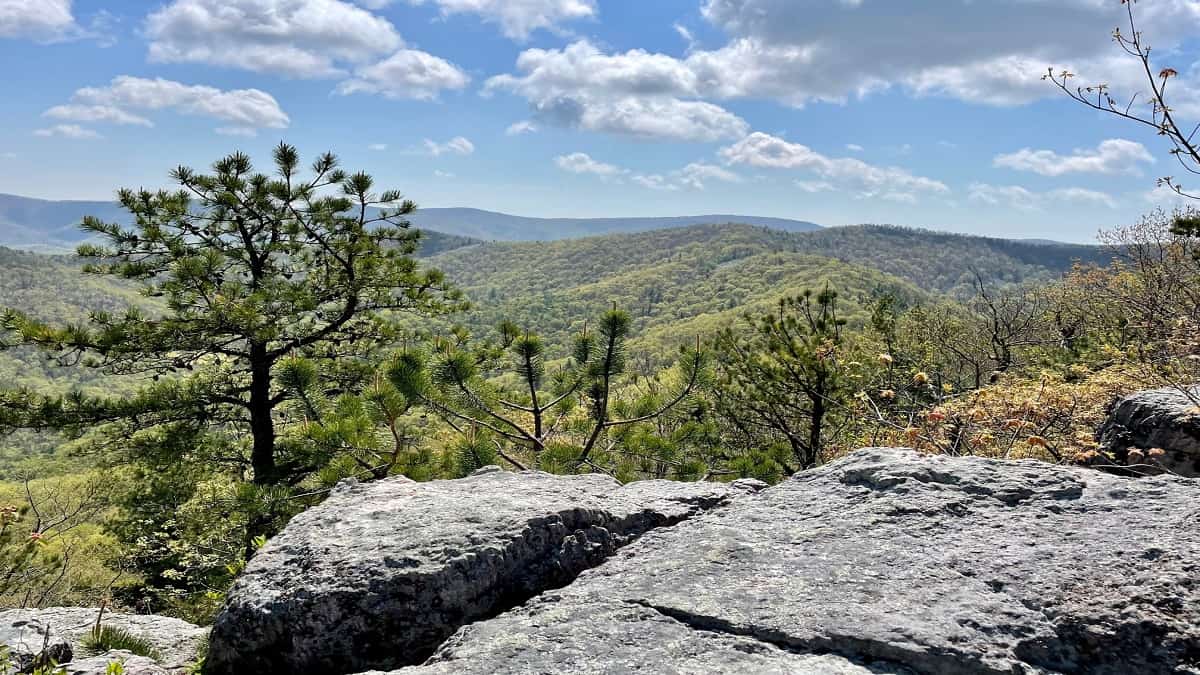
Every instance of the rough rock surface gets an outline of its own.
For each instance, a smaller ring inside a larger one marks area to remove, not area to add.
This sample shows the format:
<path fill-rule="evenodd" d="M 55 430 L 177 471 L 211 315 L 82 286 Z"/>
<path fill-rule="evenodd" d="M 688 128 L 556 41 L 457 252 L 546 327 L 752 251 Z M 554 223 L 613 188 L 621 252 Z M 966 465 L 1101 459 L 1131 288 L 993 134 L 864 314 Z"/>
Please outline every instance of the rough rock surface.
<path fill-rule="evenodd" d="M 460 629 L 425 665 L 402 669 L 396 675 L 433 673 L 804 672 L 1026 673 L 1200 673 L 1200 482 L 1166 475 L 1137 479 L 1028 461 L 1006 463 L 976 458 L 928 457 L 903 449 L 868 449 L 676 526 L 651 532 L 564 588 L 547 593 L 514 610 Z"/>
<path fill-rule="evenodd" d="M 196 661 L 200 646 L 206 638 L 208 630 L 179 619 L 161 616 L 115 613 L 106 611 L 103 615 L 103 625 L 121 629 L 150 642 L 158 653 L 160 665 L 169 670 L 182 670 Z M 99 609 L 82 607 L 54 607 L 39 609 L 19 609 L 0 612 L 0 625 L 21 620 L 34 620 L 50 629 L 53 634 L 67 641 L 76 659 L 88 653 L 82 642 L 93 629 Z"/>
<path fill-rule="evenodd" d="M 165 668 L 152 659 L 135 655 L 127 651 L 119 650 L 113 650 L 97 656 L 81 659 L 77 659 L 60 667 L 64 675 L 108 675 L 111 664 L 120 662 L 122 675 L 170 675 L 172 671 Z"/>
<path fill-rule="evenodd" d="M 10 665 L 15 667 L 17 672 L 26 672 L 38 666 L 69 661 L 72 656 L 72 650 L 68 642 L 44 624 L 33 618 L 25 616 L 8 616 L 12 613 L 4 613 L 0 618 L 0 644 L 6 648 Z"/>
<path fill-rule="evenodd" d="M 644 481 L 621 486 L 613 479 L 597 475 L 562 477 L 535 472 L 517 473 L 486 471 L 462 480 L 418 483 L 402 479 L 339 486 L 323 504 L 298 516 L 256 555 L 232 590 L 213 628 L 205 669 L 209 674 L 318 672 L 335 674 L 423 662 L 460 625 L 504 611 L 548 589 L 562 586 L 647 532 L 680 522 L 749 495 L 721 484 Z"/>
<path fill-rule="evenodd" d="M 1138 392 L 1117 401 L 1099 432 L 1101 447 L 1124 463 L 1143 464 L 1145 459 L 1130 460 L 1127 453 L 1130 448 L 1145 450 L 1157 448 L 1165 451 L 1165 455 L 1153 463 L 1181 476 L 1200 477 L 1200 415 L 1196 409 L 1200 394 L 1200 387 L 1193 390 L 1196 401 L 1177 389 L 1167 388 Z"/>

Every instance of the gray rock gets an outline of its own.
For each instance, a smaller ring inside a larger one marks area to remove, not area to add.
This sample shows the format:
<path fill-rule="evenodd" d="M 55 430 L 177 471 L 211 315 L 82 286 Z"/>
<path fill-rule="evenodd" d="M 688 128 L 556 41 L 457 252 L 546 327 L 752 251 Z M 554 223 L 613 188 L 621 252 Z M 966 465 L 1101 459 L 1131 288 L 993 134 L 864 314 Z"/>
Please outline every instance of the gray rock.
<path fill-rule="evenodd" d="M 78 659 L 62 666 L 61 670 L 64 675 L 108 675 L 111 664 L 120 662 L 122 669 L 122 675 L 171 675 L 171 671 L 164 668 L 154 660 L 146 657 L 135 655 L 125 650 L 113 650 L 100 655 L 83 659 Z"/>
<path fill-rule="evenodd" d="M 160 616 L 116 613 L 105 611 L 102 621 L 103 625 L 121 629 L 150 642 L 158 653 L 159 661 L 164 668 L 174 671 L 182 670 L 196 661 L 200 646 L 207 637 L 208 630 L 179 619 Z M 67 641 L 75 657 L 88 654 L 83 642 L 93 629 L 99 609 L 95 608 L 71 607 L 55 607 L 39 609 L 19 609 L 0 612 L 0 626 L 18 620 L 33 620 L 49 628 L 54 635 Z"/>
<path fill-rule="evenodd" d="M 1165 475 L 1139 479 L 1035 462 L 922 456 L 910 450 L 868 449 L 671 528 L 652 531 L 562 589 L 546 593 L 517 609 L 461 629 L 423 666 L 403 669 L 394 675 L 583 672 L 856 672 L 979 673 L 1012 675 L 1019 673 L 1200 673 L 1200 482 Z M 794 659 L 814 655 L 835 660 L 826 664 Z"/>
<path fill-rule="evenodd" d="M 877 665 L 869 667 L 838 655 L 798 654 L 752 638 L 693 628 L 653 609 L 632 603 L 602 599 L 588 606 L 568 601 L 557 592 L 551 592 L 494 620 L 469 625 L 454 635 L 425 666 L 395 670 L 390 675 L 457 675 L 461 673 L 567 673 L 589 675 L 643 672 L 667 675 L 722 673 L 855 675 L 908 672 L 898 668 L 882 669 Z M 364 675 L 384 675 L 378 671 Z"/>
<path fill-rule="evenodd" d="M 1189 477 L 1200 477 L 1200 415 L 1196 414 L 1197 401 L 1200 401 L 1200 388 L 1192 389 L 1192 398 L 1179 389 L 1166 388 L 1139 392 L 1118 400 L 1097 434 L 1103 450 L 1115 456 L 1120 464 L 1135 464 L 1144 472 L 1153 471 L 1155 465 L 1178 475 Z M 1145 451 L 1157 448 L 1166 452 L 1161 458 L 1149 457 Z M 1143 452 L 1130 457 L 1129 448 L 1136 448 Z"/>
<path fill-rule="evenodd" d="M 0 616 L 0 646 L 6 647 L 6 654 L 11 666 L 19 673 L 29 672 L 38 667 L 68 661 L 72 658 L 72 650 L 68 642 L 44 624 L 33 618 L 12 616 Z"/>
<path fill-rule="evenodd" d="M 209 674 L 310 672 L 343 673 L 421 662 L 462 624 L 499 613 L 551 588 L 563 586 L 648 531 L 676 523 L 721 506 L 744 494 L 723 484 L 647 481 L 621 486 L 613 479 L 597 475 L 561 477 L 537 472 L 500 472 L 486 473 L 460 480 L 423 483 L 392 479 L 352 486 L 331 495 L 324 503 L 296 517 L 254 557 L 232 590 L 213 628 L 205 669 Z"/>
<path fill-rule="evenodd" d="M 752 493 L 759 492 L 769 487 L 769 484 L 760 480 L 747 478 L 733 481 L 730 485 L 732 488 Z"/>

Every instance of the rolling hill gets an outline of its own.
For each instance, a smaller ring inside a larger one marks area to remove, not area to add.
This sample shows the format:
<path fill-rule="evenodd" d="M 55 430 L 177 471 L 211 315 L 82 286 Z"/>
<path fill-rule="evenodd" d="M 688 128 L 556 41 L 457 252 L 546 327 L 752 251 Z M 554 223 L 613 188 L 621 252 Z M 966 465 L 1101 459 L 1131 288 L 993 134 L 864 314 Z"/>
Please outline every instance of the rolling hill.
<path fill-rule="evenodd" d="M 735 223 L 763 226 L 786 231 L 801 232 L 819 229 L 818 225 L 804 221 L 736 215 L 708 215 L 656 218 L 605 218 L 583 219 L 561 218 L 533 218 L 468 208 L 431 208 L 420 210 L 410 218 L 414 226 L 434 233 L 490 241 L 523 241 L 568 239 L 614 233 L 627 233 L 702 224 Z M 0 245 L 35 250 L 58 251 L 71 249 L 86 238 L 77 226 L 85 215 L 93 215 L 107 221 L 126 223 L 129 216 L 113 202 L 93 201 L 50 201 L 0 193 Z M 453 241 L 440 240 L 440 235 L 432 233 L 427 250 L 440 251 Z"/>
<path fill-rule="evenodd" d="M 795 233 L 755 226 L 726 224 L 695 226 L 555 241 L 488 243 L 457 237 L 431 235 L 429 242 L 441 247 L 425 251 L 425 263 L 443 270 L 471 298 L 475 309 L 436 324 L 462 323 L 475 332 L 485 332 L 506 318 L 544 334 L 551 345 L 565 345 L 581 325 L 615 303 L 633 313 L 635 325 L 634 351 L 655 358 L 666 356 L 679 344 L 710 334 L 746 313 L 767 311 L 780 297 L 829 284 L 841 292 L 844 314 L 854 323 L 865 320 L 864 304 L 877 293 L 887 290 L 909 301 L 970 293 L 976 274 L 993 284 L 1045 281 L 1059 277 L 1077 260 L 1102 263 L 1101 249 L 1084 246 L 1010 241 L 884 226 L 856 226 Z M 132 287 L 110 279 L 81 275 L 73 258 L 0 250 L 0 304 L 18 307 L 58 321 L 80 318 L 90 309 L 111 307 L 139 299 Z M 0 353 L 0 374 L 25 384 L 52 376 L 54 369 L 26 354 Z"/>
<path fill-rule="evenodd" d="M 879 291 L 890 291 L 910 301 L 942 295 L 969 295 L 976 274 L 992 284 L 1046 281 L 1060 277 L 1076 261 L 1101 262 L 1101 249 L 1086 246 L 1035 244 L 884 226 L 859 226 L 793 233 L 745 225 L 708 225 L 564 241 L 476 244 L 431 257 L 427 262 L 440 268 L 465 291 L 477 306 L 460 320 L 475 331 L 484 330 L 507 318 L 545 334 L 553 343 L 564 344 L 570 333 L 614 303 L 634 314 L 636 335 L 632 347 L 658 356 L 668 353 L 675 345 L 712 332 L 748 312 L 765 311 L 781 297 L 829 283 L 841 293 L 845 313 L 853 322 L 865 320 L 864 303 Z"/>

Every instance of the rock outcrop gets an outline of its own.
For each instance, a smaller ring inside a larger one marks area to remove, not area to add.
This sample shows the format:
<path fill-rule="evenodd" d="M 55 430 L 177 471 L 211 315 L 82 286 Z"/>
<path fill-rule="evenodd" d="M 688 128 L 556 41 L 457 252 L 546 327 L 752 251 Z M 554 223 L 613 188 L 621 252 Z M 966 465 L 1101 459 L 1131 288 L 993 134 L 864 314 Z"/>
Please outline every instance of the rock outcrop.
<path fill-rule="evenodd" d="M 29 672 L 38 667 L 68 661 L 72 658 L 72 646 L 61 636 L 56 634 L 47 626 L 33 617 L 6 612 L 0 615 L 0 644 L 3 648 L 9 666 L 19 673 Z"/>
<path fill-rule="evenodd" d="M 1166 475 L 1134 479 L 1077 467 L 923 455 L 903 449 L 867 449 L 763 491 L 731 497 L 714 486 L 637 483 L 619 489 L 599 476 L 556 478 L 542 474 L 496 474 L 423 485 L 392 481 L 349 488 L 295 521 L 252 562 L 214 630 L 212 672 L 354 672 L 349 666 L 362 662 L 408 664 L 391 675 L 514 673 L 976 673 L 1012 675 L 1018 673 L 1200 673 L 1200 482 Z M 463 626 L 443 642 L 437 629 Z M 429 643 L 441 645 L 425 660 Z"/>
<path fill-rule="evenodd" d="M 104 626 L 120 629 L 149 642 L 157 653 L 157 663 L 169 671 L 182 671 L 195 662 L 201 645 L 207 637 L 208 630 L 179 619 L 154 615 L 125 614 L 105 611 L 101 617 Z M 100 610 L 96 608 L 74 607 L 53 607 L 38 609 L 14 609 L 0 612 L 0 626 L 23 621 L 32 621 L 51 632 L 56 640 L 65 641 L 69 647 L 68 657 L 55 659 L 61 664 L 73 657 L 77 660 L 88 654 L 83 642 L 93 629 Z"/>
<path fill-rule="evenodd" d="M 62 665 L 56 675 L 60 672 L 64 675 L 109 675 L 113 672 L 112 664 L 116 663 L 121 665 L 120 675 L 171 675 L 173 671 L 167 669 L 151 658 L 135 655 L 127 651 L 119 650 L 113 650 L 97 656 L 75 660 L 69 663 Z"/>
<path fill-rule="evenodd" d="M 1114 457 L 1123 465 L 1132 465 L 1142 472 L 1152 472 L 1160 468 L 1184 477 L 1200 477 L 1200 387 L 1193 390 L 1190 396 L 1180 389 L 1165 388 L 1138 392 L 1121 399 L 1115 404 L 1098 434 L 1102 449 Z"/>
<path fill-rule="evenodd" d="M 537 472 L 482 471 L 466 479 L 417 483 L 401 478 L 340 486 L 324 503 L 300 515 L 254 557 L 233 589 L 213 628 L 205 673 L 342 673 L 420 663 L 462 625 L 500 613 L 547 590 L 562 586 L 648 532 L 672 525 L 753 494 L 755 486 L 645 481 L 622 486 L 610 477 L 595 475 L 561 477 Z"/>

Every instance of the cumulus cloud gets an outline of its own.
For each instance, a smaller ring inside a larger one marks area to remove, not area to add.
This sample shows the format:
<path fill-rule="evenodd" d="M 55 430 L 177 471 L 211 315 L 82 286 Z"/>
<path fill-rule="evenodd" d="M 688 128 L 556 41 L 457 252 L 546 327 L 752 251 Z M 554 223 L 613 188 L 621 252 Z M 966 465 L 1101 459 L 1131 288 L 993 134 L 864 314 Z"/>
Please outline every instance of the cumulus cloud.
<path fill-rule="evenodd" d="M 474 153 L 475 147 L 473 143 L 465 137 L 460 136 L 451 139 L 444 143 L 438 143 L 430 139 L 423 140 L 423 148 L 430 156 L 437 157 L 447 154 L 466 156 Z"/>
<path fill-rule="evenodd" d="M 1025 148 L 1013 153 L 998 155 L 993 162 L 994 166 L 1032 172 L 1047 176 L 1059 176 L 1070 173 L 1097 173 L 1101 174 L 1138 173 L 1138 163 L 1155 163 L 1154 158 L 1142 143 L 1121 139 L 1111 139 L 1101 142 L 1096 149 L 1077 149 L 1069 155 L 1062 155 L 1050 150 L 1036 150 Z"/>
<path fill-rule="evenodd" d="M 505 134 L 509 136 L 517 136 L 532 133 L 536 133 L 538 130 L 538 126 L 533 122 L 529 120 L 524 120 L 512 124 L 506 129 Z"/>
<path fill-rule="evenodd" d="M 556 157 L 554 161 L 559 168 L 570 173 L 581 174 L 590 174 L 606 178 L 613 178 L 624 174 L 628 171 L 614 165 L 598 161 L 586 153 L 576 152 L 570 154 Z"/>
<path fill-rule="evenodd" d="M 915 197 L 915 193 L 944 194 L 950 190 L 942 181 L 916 175 L 897 167 L 880 167 L 852 158 L 831 158 L 802 145 L 760 132 L 755 132 L 735 144 L 722 148 L 719 154 L 730 165 L 742 164 L 755 167 L 806 171 L 814 174 L 823 182 L 858 191 L 860 196 L 871 197 L 877 196 L 894 200 L 908 200 L 903 195 Z"/>
<path fill-rule="evenodd" d="M 392 99 L 433 100 L 444 90 L 462 90 L 470 81 L 470 77 L 455 65 L 441 58 L 419 50 L 403 49 L 381 61 L 356 69 L 354 77 L 339 84 L 337 91 L 342 94 L 365 93 L 379 94 Z"/>
<path fill-rule="evenodd" d="M 1124 68 L 1112 60 L 1111 44 L 1101 38 L 1123 22 L 1123 4 L 1096 0 L 1029 0 L 1018 3 L 998 2 L 930 2 L 923 0 L 830 3 L 825 0 L 705 0 L 701 13 L 711 23 L 732 37 L 728 46 L 706 55 L 713 71 L 730 91 L 755 92 L 797 104 L 812 100 L 839 100 L 892 86 L 902 86 L 916 93 L 947 95 L 978 102 L 1014 105 L 1053 94 L 1039 78 L 1049 65 L 1067 66 L 1083 74 L 1095 67 L 1109 81 Z M 1140 5 L 1141 28 L 1154 37 L 1160 51 L 1190 37 L 1200 16 L 1200 4 L 1192 0 L 1161 0 Z M 1014 25 L 1014 10 L 1020 9 L 1019 27 L 1012 31 L 995 30 L 998 25 Z M 905 29 L 896 30 L 901 19 Z"/>
<path fill-rule="evenodd" d="M 344 74 L 343 64 L 360 64 L 393 52 L 404 44 L 391 22 L 359 7 L 340 0 L 176 0 L 150 14 L 146 21 L 146 35 L 150 38 L 149 56 L 152 61 L 172 63 L 204 63 L 301 78 L 332 77 Z"/>
<path fill-rule="evenodd" d="M 115 106 L 108 105 L 66 104 L 52 107 L 44 112 L 43 116 L 52 118 L 91 122 L 102 122 L 125 125 L 153 126 L 152 122 L 144 117 L 130 113 Z"/>
<path fill-rule="evenodd" d="M 718 105 L 725 101 L 744 98 L 773 99 L 796 107 L 819 101 L 839 103 L 896 87 L 915 96 L 946 96 L 981 104 L 1016 105 L 1057 94 L 1041 77 L 1049 65 L 1062 66 L 1137 91 L 1143 77 L 1102 38 L 1121 22 L 1123 7 L 1107 0 L 1022 0 L 1019 30 L 997 31 L 994 26 L 1012 24 L 1015 9 L 1012 2 L 935 2 L 912 0 L 881 2 L 810 0 L 703 0 L 702 17 L 728 37 L 724 45 L 708 51 L 691 46 L 683 57 L 637 49 L 620 52 L 606 51 L 583 39 L 560 49 L 528 49 L 518 57 L 514 72 L 489 79 L 485 92 L 507 91 L 527 99 L 540 120 L 591 130 L 650 137 L 705 141 L 745 135 L 744 121 Z M 1200 20 L 1198 0 L 1158 0 L 1138 6 L 1143 27 L 1156 38 L 1156 46 L 1168 49 L 1186 40 Z M 1179 111 L 1200 113 L 1200 87 L 1177 85 Z M 653 124 L 656 115 L 672 118 L 670 126 Z"/>
<path fill-rule="evenodd" d="M 78 30 L 72 11 L 72 0 L 0 0 L 0 38 L 21 38 L 39 41 L 55 41 L 71 35 Z"/>
<path fill-rule="evenodd" d="M 968 195 L 969 200 L 993 206 L 1001 206 L 1033 211 L 1055 206 L 1064 202 L 1116 208 L 1117 204 L 1115 199 L 1107 193 L 1077 187 L 1063 188 L 1042 192 L 1034 191 L 1018 185 L 995 185 L 983 183 L 974 183 L 969 186 Z"/>
<path fill-rule="evenodd" d="M 708 182 L 715 181 L 733 183 L 742 182 L 742 178 L 733 172 L 718 166 L 701 162 L 693 162 L 673 174 L 681 185 L 698 190 L 703 190 Z"/>
<path fill-rule="evenodd" d="M 576 20 L 592 18 L 597 15 L 596 0 L 408 0 L 413 5 L 434 4 L 444 16 L 457 14 L 473 14 L 488 22 L 498 24 L 506 37 L 521 41 L 527 40 L 534 31 L 541 29 L 559 32 L 561 24 Z M 376 3 L 380 0 L 369 0 Z"/>
<path fill-rule="evenodd" d="M 836 189 L 834 185 L 827 181 L 818 181 L 796 180 L 795 183 L 796 187 L 807 193 L 816 193 L 829 191 L 833 191 Z"/>
<path fill-rule="evenodd" d="M 715 181 L 733 183 L 742 182 L 742 177 L 722 167 L 702 162 L 693 162 L 682 168 L 668 173 L 645 173 L 635 172 L 629 169 L 596 160 L 586 153 L 577 152 L 567 155 L 556 157 L 555 162 L 559 168 L 570 173 L 595 175 L 607 181 L 623 182 L 624 178 L 649 189 L 663 191 L 678 191 L 683 189 L 704 190 L 707 184 Z"/>
<path fill-rule="evenodd" d="M 152 126 L 152 122 L 144 116 L 129 111 L 151 111 L 170 110 L 178 113 L 210 117 L 227 124 L 218 131 L 238 135 L 252 135 L 258 128 L 286 128 L 291 121 L 271 95 L 256 89 L 222 90 L 210 86 L 182 84 L 171 80 L 118 76 L 108 86 L 80 88 L 73 94 L 71 103 L 52 107 L 43 113 L 47 117 L 66 120 Z"/>
<path fill-rule="evenodd" d="M 521 74 L 506 74 L 490 78 L 484 92 L 508 91 L 526 98 L 530 103 L 536 119 L 559 126 L 649 138 L 709 142 L 740 137 L 748 131 L 748 124 L 738 116 L 713 103 L 698 100 L 703 88 L 693 72 L 677 59 L 640 50 L 612 55 L 606 54 L 587 41 L 578 41 L 562 49 L 529 49 L 518 56 L 517 67 Z"/>
<path fill-rule="evenodd" d="M 98 139 L 103 137 L 93 130 L 74 124 L 59 124 L 51 127 L 39 129 L 34 131 L 34 135 L 44 137 L 59 137 L 75 139 Z"/>

